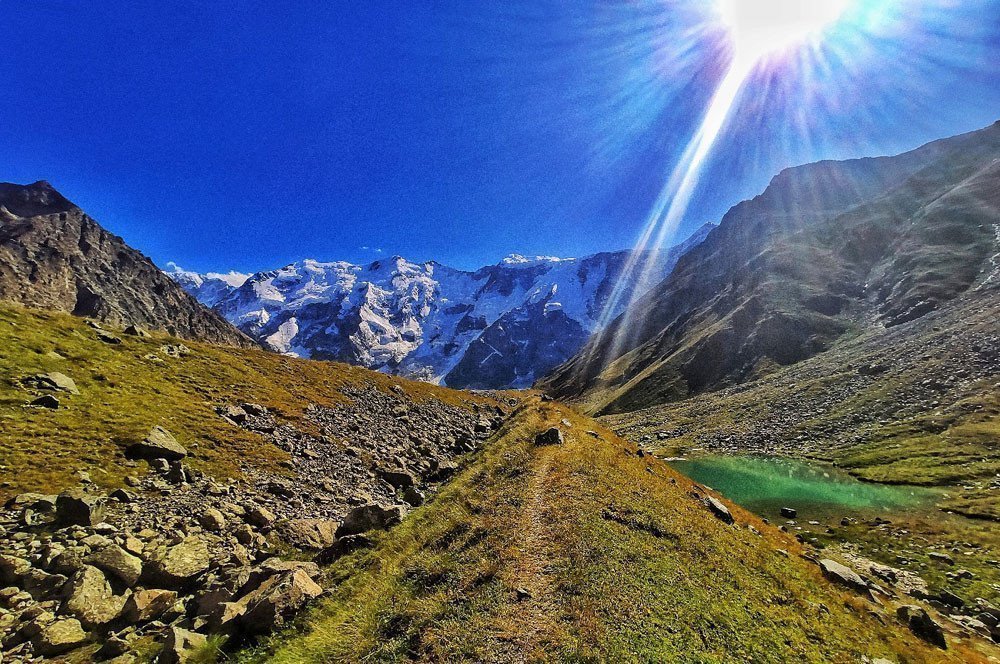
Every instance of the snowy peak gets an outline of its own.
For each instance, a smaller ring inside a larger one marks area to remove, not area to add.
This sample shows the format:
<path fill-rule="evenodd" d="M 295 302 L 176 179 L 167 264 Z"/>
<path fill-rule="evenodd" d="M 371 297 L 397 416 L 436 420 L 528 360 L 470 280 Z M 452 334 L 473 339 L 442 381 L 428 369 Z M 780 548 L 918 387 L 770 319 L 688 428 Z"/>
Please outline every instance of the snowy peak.
<path fill-rule="evenodd" d="M 503 388 L 523 387 L 569 357 L 599 328 L 607 301 L 631 254 L 627 252 L 610 252 L 579 259 L 512 254 L 497 264 L 471 272 L 454 269 L 436 262 L 413 263 L 398 255 L 363 265 L 307 259 L 255 275 L 191 273 L 173 265 L 168 274 L 192 294 L 271 350 L 298 356 L 343 361 L 404 376 L 461 387 Z M 698 231 L 687 243 L 659 255 L 653 283 L 671 271 L 679 256 L 702 240 L 713 227 L 709 225 Z"/>
<path fill-rule="evenodd" d="M 562 258 L 550 256 L 539 256 L 529 257 L 514 253 L 504 258 L 499 265 L 510 267 L 530 267 L 547 264 L 552 264 L 575 261 L 577 259 L 571 258 Z"/>

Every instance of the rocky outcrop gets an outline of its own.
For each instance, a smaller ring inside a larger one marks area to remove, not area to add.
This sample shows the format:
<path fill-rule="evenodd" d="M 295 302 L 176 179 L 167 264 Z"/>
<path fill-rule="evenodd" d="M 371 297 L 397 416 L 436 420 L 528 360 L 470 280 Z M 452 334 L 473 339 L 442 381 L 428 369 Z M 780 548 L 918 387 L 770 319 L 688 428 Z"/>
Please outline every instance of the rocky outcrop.
<path fill-rule="evenodd" d="M 0 299 L 35 308 L 63 311 L 104 321 L 120 327 L 135 325 L 166 332 L 183 338 L 244 347 L 255 345 L 220 316 L 204 307 L 161 271 L 147 258 L 110 233 L 44 181 L 25 186 L 0 182 Z"/>

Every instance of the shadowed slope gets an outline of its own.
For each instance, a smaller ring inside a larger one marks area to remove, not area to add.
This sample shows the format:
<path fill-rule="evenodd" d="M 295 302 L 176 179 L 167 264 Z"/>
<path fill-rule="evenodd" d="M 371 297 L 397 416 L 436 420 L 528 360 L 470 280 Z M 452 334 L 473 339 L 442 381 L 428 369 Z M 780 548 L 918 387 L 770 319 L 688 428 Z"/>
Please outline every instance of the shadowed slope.
<path fill-rule="evenodd" d="M 671 275 L 542 383 L 559 396 L 577 399 L 596 412 L 611 413 L 633 410 L 746 381 L 827 350 L 842 336 L 884 326 L 891 327 L 923 316 L 966 291 L 994 266 L 991 260 L 997 250 L 995 224 L 1000 214 L 999 190 L 1000 123 L 981 131 L 935 143 L 899 157 L 815 164 L 783 172 L 761 196 L 734 207 L 707 241 L 685 256 Z"/>

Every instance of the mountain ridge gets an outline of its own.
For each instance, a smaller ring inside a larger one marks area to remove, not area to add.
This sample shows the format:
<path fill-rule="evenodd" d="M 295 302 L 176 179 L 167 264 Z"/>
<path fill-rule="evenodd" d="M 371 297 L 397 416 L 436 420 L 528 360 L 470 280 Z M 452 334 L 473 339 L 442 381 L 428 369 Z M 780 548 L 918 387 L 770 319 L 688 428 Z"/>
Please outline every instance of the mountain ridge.
<path fill-rule="evenodd" d="M 216 313 L 207 309 L 161 272 L 148 258 L 111 233 L 43 180 L 29 185 L 0 183 L 0 299 L 31 307 L 52 309 L 92 318 L 123 327 L 133 325 L 167 332 L 186 339 L 248 347 L 256 345 Z"/>
<path fill-rule="evenodd" d="M 996 158 L 1000 153 L 1000 123 L 976 132 L 934 142 L 903 155 L 842 162 L 823 162 L 781 172 L 761 195 L 732 207 L 710 238 L 683 256 L 672 274 L 637 301 L 633 308 L 591 339 L 581 353 L 557 369 L 541 384 L 558 396 L 578 400 L 593 410 L 609 414 L 641 408 L 746 381 L 827 350 L 842 336 L 855 334 L 873 325 L 894 325 L 919 317 L 971 287 L 997 248 L 992 225 L 1000 202 L 995 200 Z M 616 346 L 622 349 L 613 357 L 607 357 Z"/>

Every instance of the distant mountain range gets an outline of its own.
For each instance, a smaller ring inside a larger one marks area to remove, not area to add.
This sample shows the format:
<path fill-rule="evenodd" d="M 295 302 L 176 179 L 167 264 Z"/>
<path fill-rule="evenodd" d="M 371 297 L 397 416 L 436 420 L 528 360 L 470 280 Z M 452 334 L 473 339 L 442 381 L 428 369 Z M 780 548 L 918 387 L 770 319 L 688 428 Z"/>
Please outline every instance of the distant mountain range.
<path fill-rule="evenodd" d="M 343 361 L 403 376 L 465 388 L 527 387 L 574 354 L 598 328 L 611 294 L 631 254 L 622 250 L 578 259 L 511 256 L 496 264 L 473 271 L 458 270 L 435 262 L 414 263 L 397 256 L 366 265 L 305 260 L 274 270 L 250 275 L 193 273 L 172 265 L 168 274 L 201 302 L 219 313 L 242 331 L 273 351 L 311 358 Z M 708 223 L 682 244 L 658 254 L 649 284 L 657 283 L 671 271 L 679 258 L 707 237 L 715 226 Z M 632 283 L 626 297 L 638 287 Z"/>
<path fill-rule="evenodd" d="M 541 385 L 558 396 L 582 402 L 593 412 L 614 413 L 631 411 L 742 383 L 813 356 L 861 333 L 905 325 L 963 297 L 973 306 L 986 289 L 995 289 L 1000 278 L 1000 129 L 999 123 L 980 131 L 939 141 L 896 157 L 818 163 L 782 171 L 760 196 L 733 207 L 708 239 L 681 257 L 674 271 L 611 324 L 597 333 L 577 356 L 560 367 Z"/>

